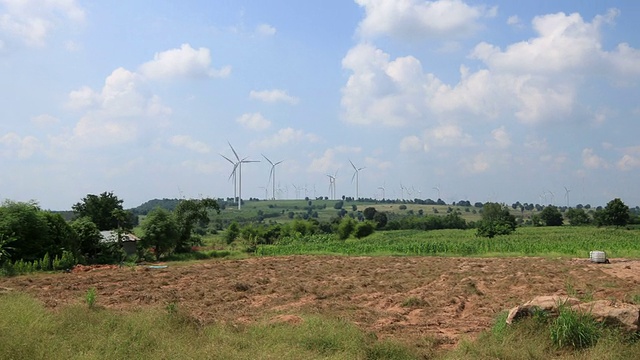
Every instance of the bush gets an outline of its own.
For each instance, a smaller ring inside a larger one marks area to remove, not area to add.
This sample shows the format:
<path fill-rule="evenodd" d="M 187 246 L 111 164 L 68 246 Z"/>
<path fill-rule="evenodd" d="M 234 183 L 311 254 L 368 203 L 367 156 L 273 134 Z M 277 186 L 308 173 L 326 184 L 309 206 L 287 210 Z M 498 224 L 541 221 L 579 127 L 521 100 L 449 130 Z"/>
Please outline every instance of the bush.
<path fill-rule="evenodd" d="M 560 307 L 558 318 L 553 321 L 550 327 L 552 341 L 558 348 L 569 347 L 575 349 L 582 349 L 595 345 L 602 333 L 602 326 L 589 314 L 577 312 L 565 307 Z"/>
<path fill-rule="evenodd" d="M 345 217 L 340 223 L 338 227 L 337 232 L 339 239 L 344 240 L 348 238 L 354 232 L 356 221 L 349 217 Z"/>
<path fill-rule="evenodd" d="M 361 222 L 356 225 L 354 231 L 354 236 L 359 239 L 362 238 L 366 237 L 370 235 L 374 232 L 374 226 L 371 222 L 367 221 L 365 222 Z"/>

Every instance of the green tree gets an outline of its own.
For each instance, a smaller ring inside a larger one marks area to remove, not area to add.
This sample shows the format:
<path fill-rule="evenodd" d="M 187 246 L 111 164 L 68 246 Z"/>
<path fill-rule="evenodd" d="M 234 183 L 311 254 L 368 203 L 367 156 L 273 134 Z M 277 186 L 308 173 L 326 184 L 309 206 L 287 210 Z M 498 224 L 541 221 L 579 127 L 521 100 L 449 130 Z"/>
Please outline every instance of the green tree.
<path fill-rule="evenodd" d="M 48 225 L 43 211 L 41 210 L 36 202 L 15 202 L 6 200 L 0 207 L 0 237 L 3 237 L 5 242 L 10 242 L 11 246 L 10 257 L 12 261 L 22 260 L 31 261 L 42 258 L 49 249 L 54 248 L 54 244 L 50 239 Z"/>
<path fill-rule="evenodd" d="M 44 250 L 53 256 L 58 255 L 62 255 L 63 251 L 67 251 L 75 256 L 78 255 L 80 248 L 80 242 L 77 233 L 65 219 L 60 214 L 48 212 L 43 213 L 47 225 L 49 241 L 49 247 Z"/>
<path fill-rule="evenodd" d="M 549 205 L 545 207 L 540 214 L 540 219 L 544 222 L 546 226 L 561 226 L 563 223 L 563 218 L 562 214 L 556 206 Z"/>
<path fill-rule="evenodd" d="M 373 220 L 374 217 L 377 212 L 375 208 L 373 207 L 368 207 L 364 209 L 363 214 L 365 219 L 368 220 Z"/>
<path fill-rule="evenodd" d="M 591 220 L 586 212 L 582 208 L 578 209 L 570 208 L 564 213 L 571 226 L 576 226 L 585 225 L 589 224 Z"/>
<path fill-rule="evenodd" d="M 337 232 L 339 239 L 344 240 L 348 238 L 349 238 L 354 231 L 356 223 L 356 221 L 350 217 L 344 217 L 340 222 L 337 229 Z"/>
<path fill-rule="evenodd" d="M 186 252 L 190 251 L 192 246 L 198 243 L 192 239 L 194 228 L 197 224 L 203 226 L 207 226 L 210 221 L 209 213 L 211 209 L 219 213 L 220 209 L 216 200 L 208 198 L 203 199 L 196 199 L 182 200 L 177 206 L 174 213 L 180 234 L 176 246 L 176 252 Z"/>
<path fill-rule="evenodd" d="M 512 233 L 516 228 L 516 221 L 515 216 L 511 215 L 507 207 L 497 203 L 485 203 L 483 206 L 482 218 L 479 222 L 476 235 L 491 238 L 497 235 L 506 235 Z"/>
<path fill-rule="evenodd" d="M 123 216 L 122 210 L 124 211 L 122 206 L 123 200 L 121 200 L 111 192 L 105 192 L 99 195 L 89 194 L 79 202 L 73 205 L 72 208 L 77 217 L 89 217 L 101 231 L 117 229 L 131 229 L 132 225 L 130 221 L 131 216 Z"/>
<path fill-rule="evenodd" d="M 100 231 L 96 225 L 89 217 L 83 217 L 76 219 L 70 224 L 75 233 L 78 238 L 79 251 L 81 255 L 94 259 L 95 259 L 100 249 L 101 236 Z"/>
<path fill-rule="evenodd" d="M 226 231 L 225 234 L 225 239 L 227 243 L 227 244 L 231 244 L 240 234 L 240 229 L 239 224 L 235 221 L 233 221 L 229 226 Z"/>
<path fill-rule="evenodd" d="M 620 198 L 616 198 L 607 203 L 607 204 L 602 211 L 603 225 L 614 226 L 618 227 L 627 225 L 629 221 L 630 217 L 629 212 L 629 208 Z"/>
<path fill-rule="evenodd" d="M 334 209 L 338 209 L 338 210 L 343 208 L 344 202 L 342 199 L 341 201 L 337 201 L 334 205 Z"/>
<path fill-rule="evenodd" d="M 387 224 L 388 220 L 387 214 L 384 212 L 377 212 L 377 210 L 375 214 L 373 217 L 373 221 L 375 221 L 378 229 L 384 228 Z"/>
<path fill-rule="evenodd" d="M 374 232 L 374 228 L 375 228 L 372 222 L 370 221 L 364 221 L 366 222 L 361 222 L 357 223 L 355 227 L 353 232 L 355 237 L 359 239 L 370 235 Z"/>
<path fill-rule="evenodd" d="M 141 226 L 144 233 L 141 239 L 141 246 L 153 248 L 156 259 L 159 260 L 161 256 L 171 253 L 177 244 L 180 234 L 179 228 L 174 217 L 169 211 L 159 208 L 151 211 L 144 220 Z"/>

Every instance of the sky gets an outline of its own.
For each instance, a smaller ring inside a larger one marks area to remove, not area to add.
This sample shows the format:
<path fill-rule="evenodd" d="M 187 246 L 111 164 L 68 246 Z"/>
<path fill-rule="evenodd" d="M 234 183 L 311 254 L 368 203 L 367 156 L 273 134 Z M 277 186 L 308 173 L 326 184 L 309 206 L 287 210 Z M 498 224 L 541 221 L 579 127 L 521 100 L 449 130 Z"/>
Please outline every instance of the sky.
<path fill-rule="evenodd" d="M 129 209 L 153 198 L 234 197 L 233 165 L 224 158 L 236 161 L 231 145 L 241 160 L 258 161 L 241 166 L 241 197 L 288 199 L 331 195 L 329 175 L 335 176 L 335 196 L 399 199 L 428 199 L 536 203 L 561 206 L 581 204 L 602 205 L 617 197 L 630 206 L 640 205 L 640 8 L 640 1 L 383 0 L 304 0 L 165 1 L 0 0 L 0 199 L 20 201 L 36 200 L 43 209 L 67 210 L 87 195 L 112 191 Z M 276 163 L 274 183 L 268 159 Z"/>

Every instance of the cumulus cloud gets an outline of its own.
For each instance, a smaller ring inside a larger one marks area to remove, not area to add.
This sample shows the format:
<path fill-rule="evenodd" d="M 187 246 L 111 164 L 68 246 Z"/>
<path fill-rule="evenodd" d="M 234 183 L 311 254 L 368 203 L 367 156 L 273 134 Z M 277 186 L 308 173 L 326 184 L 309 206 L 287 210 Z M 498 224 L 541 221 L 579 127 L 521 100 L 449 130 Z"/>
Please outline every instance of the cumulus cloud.
<path fill-rule="evenodd" d="M 352 154 L 361 152 L 362 149 L 358 147 L 337 146 L 335 147 L 326 149 L 320 156 L 312 159 L 308 167 L 308 171 L 333 175 L 337 172 L 342 158 L 344 158 L 344 154 Z M 339 155 L 341 159 L 337 159 Z"/>
<path fill-rule="evenodd" d="M 291 104 L 297 104 L 299 100 L 297 97 L 290 96 L 286 91 L 277 89 L 269 90 L 256 91 L 254 90 L 250 91 L 250 98 L 269 103 L 281 102 L 285 102 Z"/>
<path fill-rule="evenodd" d="M 461 160 L 461 164 L 463 165 L 466 172 L 472 174 L 476 174 L 481 173 L 486 171 L 490 168 L 490 164 L 487 158 L 487 155 L 481 153 L 476 155 L 472 159 L 466 160 L 468 159 Z"/>
<path fill-rule="evenodd" d="M 195 140 L 189 135 L 175 135 L 169 139 L 169 143 L 174 146 L 178 147 L 182 147 L 190 150 L 196 152 L 200 153 L 205 154 L 210 152 L 210 148 L 205 143 Z"/>
<path fill-rule="evenodd" d="M 418 151 L 423 150 L 423 145 L 422 141 L 418 136 L 412 135 L 410 136 L 404 137 L 400 142 L 399 147 L 402 152 L 414 152 Z M 428 149 L 424 149 L 426 151 Z"/>
<path fill-rule="evenodd" d="M 235 120 L 240 124 L 246 129 L 257 131 L 265 130 L 271 126 L 271 122 L 263 117 L 261 113 L 245 113 Z"/>
<path fill-rule="evenodd" d="M 30 46 L 43 46 L 46 38 L 52 30 L 66 22 L 79 23 L 83 22 L 85 18 L 85 11 L 73 0 L 50 0 L 46 1 L 32 0 L 0 0 L 0 34 L 4 33 L 13 38 L 19 39 Z"/>
<path fill-rule="evenodd" d="M 608 163 L 603 158 L 599 156 L 594 153 L 593 149 L 589 148 L 585 148 L 582 152 L 583 165 L 587 168 L 591 169 L 608 168 Z"/>
<path fill-rule="evenodd" d="M 510 25 L 520 27 L 522 26 L 522 23 L 520 19 L 517 15 L 511 15 L 513 16 L 509 16 L 507 20 L 507 24 Z"/>
<path fill-rule="evenodd" d="M 270 137 L 254 144 L 260 147 L 275 147 L 282 146 L 288 144 L 294 143 L 309 142 L 314 143 L 319 141 L 319 139 L 316 135 L 306 132 L 302 130 L 297 130 L 289 127 L 287 128 L 280 129 L 277 133 Z"/>
<path fill-rule="evenodd" d="M 473 72 L 466 66 L 460 66 L 460 79 L 456 83 L 446 84 L 435 75 L 425 71 L 420 61 L 412 56 L 394 57 L 370 44 L 357 44 L 343 57 L 342 66 L 351 73 L 343 88 L 341 101 L 343 118 L 347 122 L 363 125 L 381 124 L 387 126 L 399 126 L 422 121 L 434 115 L 441 121 L 452 117 L 463 118 L 469 115 L 477 115 L 487 119 L 510 116 L 526 124 L 531 124 L 568 119 L 579 109 L 590 109 L 589 105 L 580 103 L 578 96 L 585 83 L 591 79 L 595 72 L 614 81 L 634 81 L 640 73 L 640 50 L 621 44 L 611 51 L 605 51 L 601 39 L 602 24 L 611 23 L 618 14 L 618 10 L 610 10 L 606 14 L 595 16 L 591 22 L 586 21 L 578 14 L 561 13 L 538 16 L 531 21 L 537 36 L 512 44 L 503 49 L 485 42 L 479 43 L 469 54 L 470 59 L 479 61 L 481 66 Z"/>
<path fill-rule="evenodd" d="M 623 171 L 627 171 L 631 170 L 635 168 L 640 168 L 640 158 L 629 154 L 625 154 L 616 164 L 617 168 Z"/>
<path fill-rule="evenodd" d="M 22 137 L 12 131 L 0 137 L 0 156 L 7 158 L 27 159 L 34 155 L 42 147 L 39 140 L 32 136 L 28 136 Z"/>
<path fill-rule="evenodd" d="M 480 6 L 471 6 L 460 0 L 441 0 L 433 1 L 411 0 L 355 0 L 357 4 L 365 9 L 366 16 L 360 23 L 358 29 L 359 34 L 366 38 L 381 35 L 388 35 L 405 39 L 420 39 L 426 37 L 458 37 L 472 34 L 480 27 L 479 20 L 483 17 L 495 16 L 497 8 L 488 8 Z"/>
<path fill-rule="evenodd" d="M 197 49 L 192 48 L 189 44 L 183 44 L 179 49 L 172 49 L 155 54 L 154 59 L 141 65 L 139 70 L 142 75 L 150 79 L 169 79 L 179 77 L 197 78 L 224 77 L 228 76 L 232 69 L 228 66 L 218 69 L 211 68 L 211 59 L 210 50 L 202 47 Z"/>
<path fill-rule="evenodd" d="M 499 127 L 501 128 L 494 129 L 491 133 L 492 137 L 492 141 L 488 142 L 487 145 L 501 149 L 508 148 L 512 143 L 509 135 L 504 126 Z"/>
<path fill-rule="evenodd" d="M 352 72 L 346 84 L 342 89 L 342 96 L 341 103 L 343 110 L 343 118 L 348 122 L 364 125 L 378 124 L 388 126 L 401 126 L 412 120 L 420 119 L 426 110 L 426 104 L 425 99 L 433 94 L 440 85 L 440 81 L 430 74 L 423 73 L 420 61 L 413 56 L 401 57 L 391 61 L 389 54 L 369 44 L 359 44 L 350 50 L 342 61 L 342 67 Z"/>

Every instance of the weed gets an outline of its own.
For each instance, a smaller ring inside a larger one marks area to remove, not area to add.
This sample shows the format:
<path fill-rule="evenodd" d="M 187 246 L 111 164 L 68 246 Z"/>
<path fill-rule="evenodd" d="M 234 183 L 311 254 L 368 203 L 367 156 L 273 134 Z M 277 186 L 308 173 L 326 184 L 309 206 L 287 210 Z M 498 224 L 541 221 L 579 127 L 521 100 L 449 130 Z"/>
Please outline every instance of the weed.
<path fill-rule="evenodd" d="M 640 304 L 640 294 L 633 294 L 631 298 L 631 302 L 633 302 L 635 304 Z"/>
<path fill-rule="evenodd" d="M 413 296 L 410 296 L 402 302 L 401 306 L 404 307 L 421 307 L 427 305 L 427 302 L 421 298 Z"/>
<path fill-rule="evenodd" d="M 95 304 L 97 297 L 96 289 L 95 288 L 91 288 L 86 292 L 85 297 L 85 299 L 86 303 L 90 309 L 93 309 L 95 306 Z"/>
<path fill-rule="evenodd" d="M 172 315 L 176 314 L 178 310 L 178 306 L 177 303 L 173 302 L 171 302 L 166 305 L 166 309 L 168 313 L 168 314 Z"/>
<path fill-rule="evenodd" d="M 558 318 L 553 321 L 550 326 L 551 338 L 553 344 L 559 348 L 569 347 L 575 349 L 582 349 L 590 347 L 596 344 L 602 333 L 602 326 L 589 314 L 574 311 L 566 307 L 560 307 Z"/>

